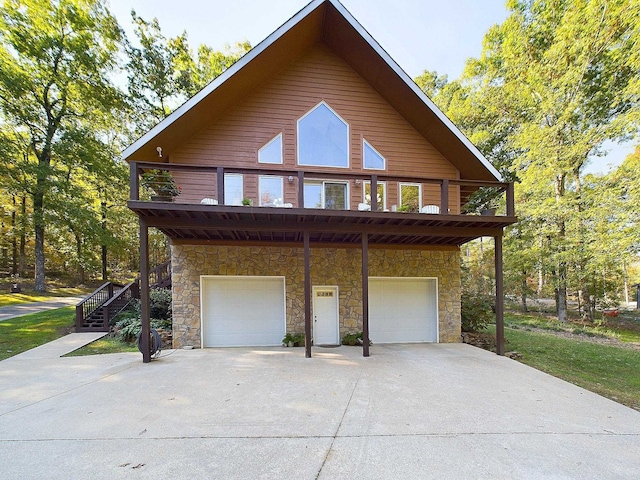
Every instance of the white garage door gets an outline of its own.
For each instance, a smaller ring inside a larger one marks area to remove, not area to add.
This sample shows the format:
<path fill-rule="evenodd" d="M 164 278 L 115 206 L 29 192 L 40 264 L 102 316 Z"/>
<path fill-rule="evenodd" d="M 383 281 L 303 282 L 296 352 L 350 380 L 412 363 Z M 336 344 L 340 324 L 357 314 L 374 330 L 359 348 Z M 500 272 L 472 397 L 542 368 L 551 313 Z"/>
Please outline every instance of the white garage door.
<path fill-rule="evenodd" d="M 236 346 L 271 346 L 280 345 L 285 333 L 285 279 L 281 277 L 219 276 L 201 276 L 201 301 L 202 339 L 203 347 Z"/>
<path fill-rule="evenodd" d="M 438 342 L 437 280 L 432 278 L 369 277 L 369 319 L 370 339 L 376 343 Z"/>

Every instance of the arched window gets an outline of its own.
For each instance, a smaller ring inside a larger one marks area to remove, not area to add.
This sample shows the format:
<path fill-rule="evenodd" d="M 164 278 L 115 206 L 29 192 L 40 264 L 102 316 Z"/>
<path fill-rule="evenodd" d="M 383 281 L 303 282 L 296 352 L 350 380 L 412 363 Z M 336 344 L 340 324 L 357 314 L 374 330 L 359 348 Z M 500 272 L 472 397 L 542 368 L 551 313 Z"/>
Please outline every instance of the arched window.
<path fill-rule="evenodd" d="M 323 101 L 298 120 L 298 165 L 349 168 L 349 150 L 348 146 L 349 130 L 348 124 L 324 102 Z"/>

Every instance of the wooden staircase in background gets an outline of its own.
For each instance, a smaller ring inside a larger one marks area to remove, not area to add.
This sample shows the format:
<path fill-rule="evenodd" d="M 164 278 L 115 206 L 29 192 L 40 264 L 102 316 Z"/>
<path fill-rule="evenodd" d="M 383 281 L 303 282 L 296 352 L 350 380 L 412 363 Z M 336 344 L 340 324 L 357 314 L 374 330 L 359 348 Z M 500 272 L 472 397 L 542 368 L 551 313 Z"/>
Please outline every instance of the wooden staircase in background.
<path fill-rule="evenodd" d="M 113 318 L 126 308 L 136 299 L 140 299 L 139 280 L 137 279 L 125 285 L 118 284 L 113 282 L 107 282 L 89 295 L 76 305 L 76 332 L 108 332 L 110 328 L 110 323 Z M 150 288 L 171 288 L 171 275 L 170 260 L 150 270 Z"/>

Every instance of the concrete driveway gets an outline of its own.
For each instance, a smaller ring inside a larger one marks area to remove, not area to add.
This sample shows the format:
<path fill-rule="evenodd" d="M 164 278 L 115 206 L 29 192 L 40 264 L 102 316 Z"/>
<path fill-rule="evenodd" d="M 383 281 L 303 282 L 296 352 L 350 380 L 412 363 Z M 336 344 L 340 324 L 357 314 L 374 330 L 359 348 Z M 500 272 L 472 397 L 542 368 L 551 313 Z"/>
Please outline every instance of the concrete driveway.
<path fill-rule="evenodd" d="M 464 344 L 372 346 L 372 357 L 363 359 L 359 347 L 315 348 L 313 359 L 305 359 L 303 349 L 259 348 L 164 351 L 161 358 L 144 366 L 138 353 L 51 359 L 16 357 L 0 362 L 0 476 L 4 479 L 159 479 L 213 478 L 218 479 L 398 479 L 411 478 L 456 479 L 496 478 L 507 479 L 627 479 L 640 477 L 640 413 L 513 361 Z"/>

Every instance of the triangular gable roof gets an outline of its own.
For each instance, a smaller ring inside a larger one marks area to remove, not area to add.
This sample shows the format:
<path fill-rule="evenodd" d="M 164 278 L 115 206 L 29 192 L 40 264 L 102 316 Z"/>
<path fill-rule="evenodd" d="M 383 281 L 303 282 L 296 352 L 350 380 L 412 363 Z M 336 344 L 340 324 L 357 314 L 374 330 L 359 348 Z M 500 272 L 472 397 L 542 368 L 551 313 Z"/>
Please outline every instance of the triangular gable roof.
<path fill-rule="evenodd" d="M 122 155 L 124 160 L 158 161 L 156 146 L 162 146 L 165 151 L 170 151 L 220 116 L 250 91 L 266 81 L 294 61 L 319 42 L 323 42 L 350 65 L 362 77 L 419 132 L 447 158 L 460 171 L 462 179 L 501 180 L 500 174 L 478 150 L 435 105 L 338 0 L 314 0 L 305 7 L 199 92 L 125 150 Z"/>

